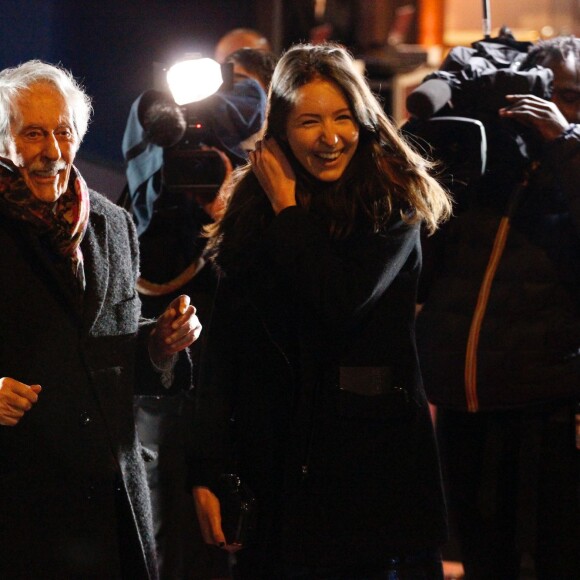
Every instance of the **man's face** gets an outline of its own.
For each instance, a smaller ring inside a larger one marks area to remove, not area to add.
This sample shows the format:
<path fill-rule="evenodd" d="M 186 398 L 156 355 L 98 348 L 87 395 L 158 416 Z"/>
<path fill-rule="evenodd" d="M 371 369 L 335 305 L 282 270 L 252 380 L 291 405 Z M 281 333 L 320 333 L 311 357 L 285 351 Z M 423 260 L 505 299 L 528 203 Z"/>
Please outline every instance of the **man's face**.
<path fill-rule="evenodd" d="M 47 202 L 54 202 L 66 191 L 73 162 L 79 145 L 73 122 L 72 113 L 64 98 L 53 86 L 47 83 L 40 82 L 33 85 L 16 99 L 14 119 L 11 123 L 11 138 L 8 144 L 8 157 L 19 169 L 33 195 L 40 200 Z"/>
<path fill-rule="evenodd" d="M 580 64 L 574 55 L 571 55 L 563 62 L 556 63 L 549 61 L 544 64 L 554 72 L 554 91 L 552 100 L 558 107 L 568 122 L 573 123 L 580 123 Z"/>
<path fill-rule="evenodd" d="M 240 82 L 249 78 L 254 80 L 258 82 L 265 92 L 267 93 L 268 87 L 264 85 L 264 81 L 260 77 L 259 75 L 249 70 L 240 64 L 234 61 L 233 66 L 233 75 L 234 83 Z"/>

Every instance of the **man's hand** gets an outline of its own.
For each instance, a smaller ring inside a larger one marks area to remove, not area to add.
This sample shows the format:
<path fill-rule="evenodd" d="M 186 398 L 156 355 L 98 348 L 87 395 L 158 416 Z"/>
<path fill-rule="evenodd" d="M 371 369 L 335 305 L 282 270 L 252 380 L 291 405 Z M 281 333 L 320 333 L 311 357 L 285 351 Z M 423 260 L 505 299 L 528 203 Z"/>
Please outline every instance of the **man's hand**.
<path fill-rule="evenodd" d="M 202 326 L 196 315 L 196 308 L 190 304 L 190 298 L 186 295 L 181 295 L 172 301 L 165 311 L 157 320 L 155 327 L 151 333 L 149 343 L 149 352 L 154 363 L 162 366 L 164 362 L 178 352 L 191 345 L 200 335 Z"/>
<path fill-rule="evenodd" d="M 8 377 L 0 378 L 0 425 L 7 426 L 16 426 L 26 411 L 27 413 L 38 400 L 38 394 L 41 390 L 41 385 L 27 385 Z"/>
<path fill-rule="evenodd" d="M 516 120 L 527 126 L 533 127 L 540 133 L 544 140 L 549 141 L 556 139 L 568 128 L 569 124 L 565 117 L 554 103 L 540 98 L 533 95 L 507 95 L 506 98 L 511 104 L 507 107 L 499 110 L 499 116 L 506 118 L 511 118 Z"/>
<path fill-rule="evenodd" d="M 225 536 L 222 529 L 221 522 L 220 504 L 218 499 L 213 492 L 206 487 L 194 487 L 192 491 L 195 507 L 199 523 L 203 541 L 208 544 L 217 546 L 231 552 L 239 550 L 242 546 L 238 544 L 227 544 Z"/>

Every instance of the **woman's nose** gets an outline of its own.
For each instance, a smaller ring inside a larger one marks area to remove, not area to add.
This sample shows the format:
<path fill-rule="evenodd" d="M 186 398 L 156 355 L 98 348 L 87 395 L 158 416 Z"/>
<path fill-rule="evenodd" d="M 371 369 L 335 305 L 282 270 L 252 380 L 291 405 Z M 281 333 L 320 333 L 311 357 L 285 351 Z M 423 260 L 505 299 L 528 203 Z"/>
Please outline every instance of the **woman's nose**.
<path fill-rule="evenodd" d="M 335 146 L 338 142 L 338 137 L 337 133 L 334 128 L 330 125 L 324 125 L 321 136 L 322 141 L 326 144 L 330 146 Z"/>

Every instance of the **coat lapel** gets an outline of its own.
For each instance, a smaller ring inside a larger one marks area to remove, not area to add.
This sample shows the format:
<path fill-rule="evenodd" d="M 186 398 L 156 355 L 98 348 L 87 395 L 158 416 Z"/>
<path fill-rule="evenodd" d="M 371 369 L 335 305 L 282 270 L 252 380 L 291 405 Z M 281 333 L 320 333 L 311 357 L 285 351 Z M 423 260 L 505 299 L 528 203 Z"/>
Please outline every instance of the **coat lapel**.
<path fill-rule="evenodd" d="M 59 301 L 68 315 L 76 317 L 79 322 L 81 315 L 79 302 L 73 291 L 73 290 L 58 270 L 51 258 L 50 250 L 44 247 L 35 233 L 27 224 L 7 220 L 5 224 L 6 228 L 11 231 L 13 236 L 17 237 L 25 250 L 29 255 L 30 263 L 35 265 L 39 272 L 39 278 L 43 284 L 58 296 Z"/>
<path fill-rule="evenodd" d="M 88 226 L 81 247 L 83 253 L 86 282 L 83 315 L 83 332 L 88 333 L 96 320 L 102 308 L 109 282 L 109 265 L 107 221 L 104 215 L 91 212 Z"/>

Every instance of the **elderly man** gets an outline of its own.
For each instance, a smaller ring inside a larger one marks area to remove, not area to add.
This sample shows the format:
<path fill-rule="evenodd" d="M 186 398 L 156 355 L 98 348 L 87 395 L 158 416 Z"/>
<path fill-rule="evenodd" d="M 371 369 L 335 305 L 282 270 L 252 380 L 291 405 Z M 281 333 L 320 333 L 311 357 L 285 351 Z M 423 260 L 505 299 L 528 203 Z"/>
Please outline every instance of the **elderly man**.
<path fill-rule="evenodd" d="M 168 385 L 185 355 L 177 355 L 198 337 L 201 327 L 187 296 L 177 297 L 156 322 L 140 320 L 140 302 L 135 290 L 138 267 L 137 237 L 130 215 L 87 187 L 73 163 L 89 122 L 91 102 L 67 71 L 37 60 L 0 72 L 0 270 L 3 279 L 0 288 L 0 454 L 0 578 L 122 578 L 137 580 L 157 577 L 149 500 L 140 444 L 136 437 L 132 409 L 133 385 Z"/>

